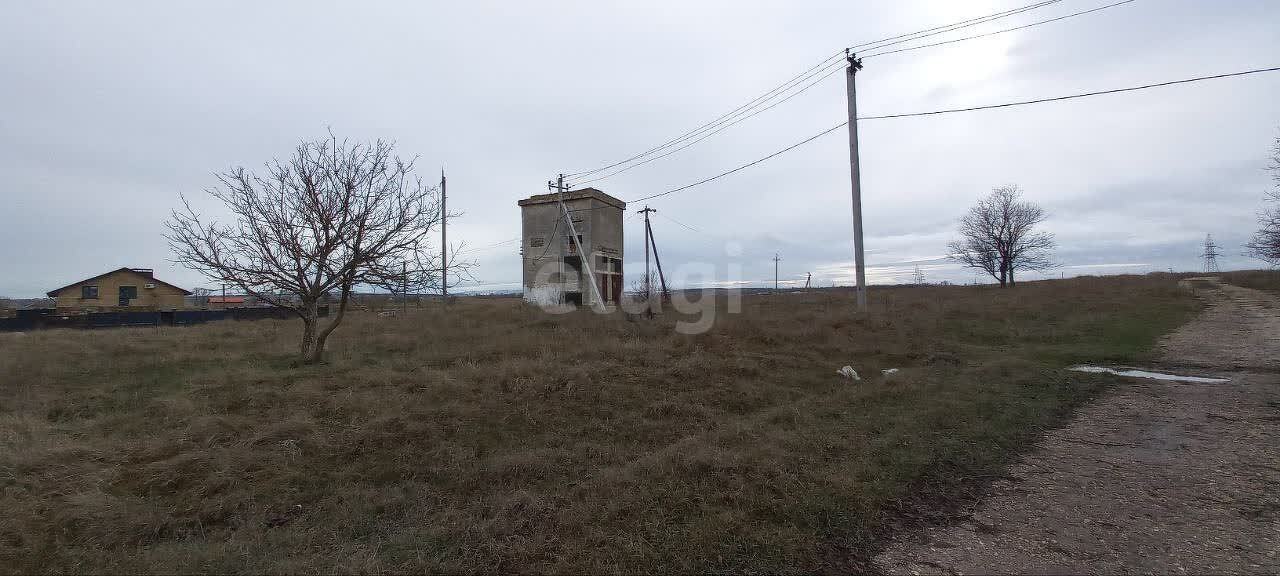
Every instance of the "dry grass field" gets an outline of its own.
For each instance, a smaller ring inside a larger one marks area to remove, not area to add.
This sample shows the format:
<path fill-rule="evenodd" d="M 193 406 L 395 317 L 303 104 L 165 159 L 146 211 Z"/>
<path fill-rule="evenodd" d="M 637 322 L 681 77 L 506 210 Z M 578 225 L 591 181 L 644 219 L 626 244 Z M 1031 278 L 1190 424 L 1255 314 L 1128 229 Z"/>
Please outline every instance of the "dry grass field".
<path fill-rule="evenodd" d="M 1280 293 L 1280 270 L 1253 270 L 1231 271 L 1216 274 L 1225 281 L 1236 286 Z"/>
<path fill-rule="evenodd" d="M 849 292 L 830 290 L 746 297 L 741 314 L 720 314 L 712 330 L 692 337 L 674 332 L 675 313 L 647 321 L 580 313 L 551 316 L 514 300 L 459 300 L 446 311 L 435 304 L 394 319 L 359 313 L 333 335 L 326 366 L 292 367 L 300 322 L 226 322 L 190 327 L 0 334 L 0 570 L 15 572 L 239 572 L 352 571 L 535 572 L 832 572 L 863 568 L 888 533 L 957 511 L 1048 427 L 1059 425 L 1075 406 L 1105 391 L 1113 377 L 1063 372 L 1071 362 L 1140 362 L 1158 337 L 1190 318 L 1200 307 L 1169 275 L 1030 282 L 1006 292 L 987 287 L 909 287 L 875 290 L 869 314 L 853 314 Z M 848 363 L 865 378 L 851 383 L 835 373 Z"/>

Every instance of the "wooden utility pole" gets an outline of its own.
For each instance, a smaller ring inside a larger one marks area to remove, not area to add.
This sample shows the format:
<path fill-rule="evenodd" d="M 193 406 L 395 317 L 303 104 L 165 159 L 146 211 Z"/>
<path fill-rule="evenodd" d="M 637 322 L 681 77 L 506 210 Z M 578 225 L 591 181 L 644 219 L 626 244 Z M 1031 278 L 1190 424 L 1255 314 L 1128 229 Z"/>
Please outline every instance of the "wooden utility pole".
<path fill-rule="evenodd" d="M 856 72 L 862 68 L 862 62 L 846 49 L 847 69 L 848 124 L 850 148 L 850 167 L 852 187 L 852 203 L 855 259 L 856 292 L 857 306 L 859 310 L 866 310 L 866 288 L 860 179 L 860 171 L 855 78 Z"/>
<path fill-rule="evenodd" d="M 810 288 L 811 282 L 811 272 L 806 274 L 807 275 L 805 287 L 806 290 Z"/>
<path fill-rule="evenodd" d="M 407 314 L 407 289 L 408 285 L 407 266 L 407 262 L 402 262 L 402 315 Z"/>
<path fill-rule="evenodd" d="M 590 255 L 584 253 L 573 223 L 571 215 L 564 203 L 563 198 L 566 188 L 563 174 L 559 174 L 555 187 L 558 192 L 558 199 L 562 215 L 568 228 L 571 240 L 579 256 L 579 261 L 581 265 L 579 272 L 579 285 L 582 281 L 582 271 L 585 270 L 594 300 L 593 307 L 599 312 L 604 312 L 604 302 L 596 282 L 596 278 L 591 268 Z"/>
<path fill-rule="evenodd" d="M 775 292 L 779 291 L 779 274 L 778 276 L 780 258 L 776 252 L 773 260 L 775 263 Z"/>
<path fill-rule="evenodd" d="M 441 252 L 442 256 L 441 265 L 441 286 L 442 302 L 447 304 L 448 300 L 447 263 L 447 235 L 446 231 L 447 221 L 447 213 L 446 177 L 442 167 L 441 180 Z"/>

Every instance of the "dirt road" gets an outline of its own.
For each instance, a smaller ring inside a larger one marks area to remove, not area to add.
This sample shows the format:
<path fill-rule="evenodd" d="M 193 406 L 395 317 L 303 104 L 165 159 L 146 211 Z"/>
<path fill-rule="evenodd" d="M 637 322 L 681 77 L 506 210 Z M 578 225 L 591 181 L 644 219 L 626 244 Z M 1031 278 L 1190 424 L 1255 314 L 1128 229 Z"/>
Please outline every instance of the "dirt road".
<path fill-rule="evenodd" d="M 1008 479 L 993 484 L 991 494 L 959 523 L 907 535 L 879 555 L 875 564 L 886 573 L 1118 573 L 1123 572 L 1280 573 L 1280 390 L 1280 299 L 1262 292 L 1221 284 L 1211 278 L 1184 281 L 1211 304 L 1202 315 L 1163 340 L 1161 368 L 1170 373 L 1230 377 L 1228 384 L 1193 384 L 1134 379 L 1112 394 L 1082 409 L 1067 427 L 1049 433 L 1036 451 L 1010 470 Z"/>

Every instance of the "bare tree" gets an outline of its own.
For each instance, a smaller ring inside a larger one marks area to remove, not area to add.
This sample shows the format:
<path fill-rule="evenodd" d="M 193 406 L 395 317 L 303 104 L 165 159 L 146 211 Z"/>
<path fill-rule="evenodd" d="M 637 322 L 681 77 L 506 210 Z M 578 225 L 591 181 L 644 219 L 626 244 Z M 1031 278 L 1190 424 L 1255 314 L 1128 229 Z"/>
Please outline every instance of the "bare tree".
<path fill-rule="evenodd" d="M 293 310 L 304 321 L 299 356 L 304 364 L 321 361 L 326 340 L 342 321 L 357 287 L 392 290 L 416 289 L 425 291 L 438 286 L 441 266 L 439 253 L 428 249 L 428 235 L 442 219 L 438 188 L 427 187 L 414 174 L 414 162 L 394 155 L 394 144 L 380 140 L 370 143 L 341 142 L 331 135 L 329 139 L 300 143 L 287 162 L 271 161 L 262 176 L 239 167 L 217 176 L 221 185 L 207 191 L 229 209 L 236 222 L 229 225 L 203 220 L 183 197 L 184 210 L 173 212 L 166 236 L 180 263 L 271 304 Z M 331 300 L 336 293 L 336 309 L 325 324 L 320 321 L 319 304 Z M 450 272 L 468 268 L 465 263 L 449 262 Z"/>
<path fill-rule="evenodd" d="M 1258 214 L 1259 221 L 1261 225 L 1250 242 L 1246 244 L 1246 254 L 1264 261 L 1273 266 L 1280 265 L 1280 136 L 1275 141 L 1267 169 L 1271 171 L 1275 188 L 1267 192 L 1265 201 L 1272 204 Z"/>
<path fill-rule="evenodd" d="M 998 281 L 1002 287 L 1016 285 L 1016 272 L 1022 270 L 1041 270 L 1052 268 L 1051 252 L 1055 244 L 1052 234 L 1033 230 L 1048 217 L 1042 208 L 1032 203 L 1020 200 L 1021 191 L 1016 184 L 994 188 L 990 195 L 978 202 L 960 221 L 960 238 L 949 243 L 950 258 L 968 267 L 982 270 Z"/>

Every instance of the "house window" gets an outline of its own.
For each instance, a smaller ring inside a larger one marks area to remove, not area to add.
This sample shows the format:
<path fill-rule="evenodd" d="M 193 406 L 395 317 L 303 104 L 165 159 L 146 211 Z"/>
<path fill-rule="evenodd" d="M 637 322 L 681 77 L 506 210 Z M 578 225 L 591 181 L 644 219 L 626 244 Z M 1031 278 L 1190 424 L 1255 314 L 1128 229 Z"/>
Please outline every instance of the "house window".
<path fill-rule="evenodd" d="M 583 242 L 581 234 L 577 235 L 577 242 L 575 243 L 572 235 L 565 234 L 565 250 L 570 254 L 577 254 L 577 246 L 580 246 Z"/>
<path fill-rule="evenodd" d="M 98 286 L 94 285 L 87 285 L 82 287 L 82 299 L 98 299 Z"/>
<path fill-rule="evenodd" d="M 622 273 L 622 260 L 620 259 L 602 255 L 598 257 L 598 272 L 605 273 Z"/>

